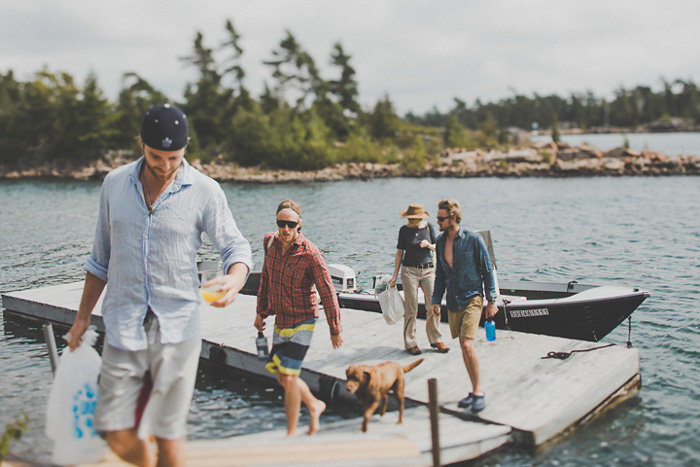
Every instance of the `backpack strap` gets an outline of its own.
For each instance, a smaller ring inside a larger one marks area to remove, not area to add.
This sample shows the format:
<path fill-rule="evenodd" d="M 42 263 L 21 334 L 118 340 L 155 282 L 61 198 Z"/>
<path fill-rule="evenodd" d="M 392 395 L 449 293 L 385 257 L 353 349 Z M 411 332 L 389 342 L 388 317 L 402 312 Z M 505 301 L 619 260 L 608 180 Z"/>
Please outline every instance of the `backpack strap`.
<path fill-rule="evenodd" d="M 274 233 L 273 233 L 267 243 L 265 251 L 266 252 L 269 250 L 272 245 L 277 234 L 276 232 Z"/>

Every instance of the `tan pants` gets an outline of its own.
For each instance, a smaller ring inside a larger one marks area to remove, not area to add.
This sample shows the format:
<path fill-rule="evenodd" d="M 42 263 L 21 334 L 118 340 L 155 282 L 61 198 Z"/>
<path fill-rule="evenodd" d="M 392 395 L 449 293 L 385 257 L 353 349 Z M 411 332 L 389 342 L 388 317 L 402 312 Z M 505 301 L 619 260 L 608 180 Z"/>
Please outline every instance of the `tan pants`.
<path fill-rule="evenodd" d="M 416 326 L 418 306 L 418 287 L 422 290 L 424 295 L 427 310 L 426 321 L 426 330 L 430 345 L 442 341 L 442 336 L 439 330 L 439 316 L 435 316 L 431 313 L 430 308 L 434 285 L 435 272 L 434 268 L 421 269 L 413 267 L 409 267 L 403 266 L 401 273 L 404 295 L 404 338 L 405 348 L 409 349 L 417 345 L 416 336 Z"/>

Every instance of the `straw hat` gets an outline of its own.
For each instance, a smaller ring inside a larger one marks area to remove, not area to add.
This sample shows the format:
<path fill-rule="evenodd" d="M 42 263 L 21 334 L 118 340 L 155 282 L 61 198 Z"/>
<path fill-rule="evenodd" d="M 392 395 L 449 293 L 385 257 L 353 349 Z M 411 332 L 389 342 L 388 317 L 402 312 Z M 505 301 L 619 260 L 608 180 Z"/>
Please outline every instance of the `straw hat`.
<path fill-rule="evenodd" d="M 423 205 L 419 204 L 410 204 L 408 209 L 400 211 L 400 216 L 411 219 L 411 218 L 416 219 L 428 218 L 429 214 L 425 211 Z"/>

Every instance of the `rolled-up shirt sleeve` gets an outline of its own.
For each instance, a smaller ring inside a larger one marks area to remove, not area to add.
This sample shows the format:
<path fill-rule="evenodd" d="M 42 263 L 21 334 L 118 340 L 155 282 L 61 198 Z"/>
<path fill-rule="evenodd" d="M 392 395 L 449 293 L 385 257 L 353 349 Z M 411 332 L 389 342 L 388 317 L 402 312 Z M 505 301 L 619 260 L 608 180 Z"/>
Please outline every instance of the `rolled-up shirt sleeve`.
<path fill-rule="evenodd" d="M 106 282 L 107 282 L 108 278 L 108 269 L 104 267 L 95 261 L 92 256 L 89 256 L 85 263 L 84 268 L 87 272 L 97 277 Z"/>
<path fill-rule="evenodd" d="M 108 278 L 108 269 L 111 253 L 111 231 L 109 219 L 108 186 L 110 179 L 108 176 L 105 180 L 101 189 L 97 223 L 91 253 L 85 263 L 84 269 L 91 274 L 107 282 Z"/>

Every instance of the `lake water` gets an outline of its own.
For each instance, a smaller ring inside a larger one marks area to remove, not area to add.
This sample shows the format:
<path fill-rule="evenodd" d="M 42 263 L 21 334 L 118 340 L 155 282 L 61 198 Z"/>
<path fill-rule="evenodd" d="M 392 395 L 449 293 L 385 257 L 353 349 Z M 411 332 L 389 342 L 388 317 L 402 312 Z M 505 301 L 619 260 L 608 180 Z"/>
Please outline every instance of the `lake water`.
<path fill-rule="evenodd" d="M 603 151 L 624 146 L 625 138 L 628 140 L 630 149 L 637 151 L 647 149 L 671 155 L 700 155 L 700 132 L 673 132 L 671 133 L 633 133 L 623 134 L 619 133 L 601 134 L 571 134 L 561 135 L 561 141 L 573 146 L 583 143 L 587 143 Z M 551 135 L 544 134 L 530 138 L 534 141 L 547 142 L 551 141 Z"/>
<path fill-rule="evenodd" d="M 652 294 L 633 315 L 632 342 L 641 352 L 643 386 L 638 396 L 609 411 L 557 443 L 535 454 L 508 447 L 479 461 L 476 465 L 698 465 L 700 461 L 700 323 L 697 300 L 700 296 L 700 219 L 696 202 L 700 197 L 700 180 L 696 177 L 600 177 L 556 179 L 399 179 L 287 185 L 224 185 L 235 219 L 253 247 L 255 262 L 261 262 L 263 233 L 274 229 L 275 205 L 284 198 L 297 199 L 304 209 L 304 234 L 322 249 L 328 262 L 347 264 L 356 270 L 360 287 L 370 288 L 372 275 L 392 271 L 397 232 L 403 222 L 397 213 L 411 202 L 423 202 L 434 221 L 437 201 L 450 196 L 462 202 L 464 228 L 491 230 L 501 278 L 599 283 L 641 287 Z M 25 182 L 0 182 L 0 292 L 6 292 L 80 280 L 85 275 L 81 268 L 92 243 L 99 192 L 99 183 L 29 181 Z M 50 447 L 44 433 L 44 412 L 50 384 L 50 367 L 40 327 L 5 316 L 0 322 L 0 430 L 12 419 L 26 412 L 30 417 L 29 429 L 22 440 L 11 445 L 14 452 L 36 459 L 47 459 Z M 239 376 L 218 380 L 200 372 L 189 423 L 191 440 L 229 436 L 286 426 L 279 389 Z M 623 325 L 602 341 L 625 345 L 628 328 Z M 323 422 L 360 414 L 356 409 L 330 410 Z M 217 258 L 210 246 L 201 253 L 206 259 Z"/>

